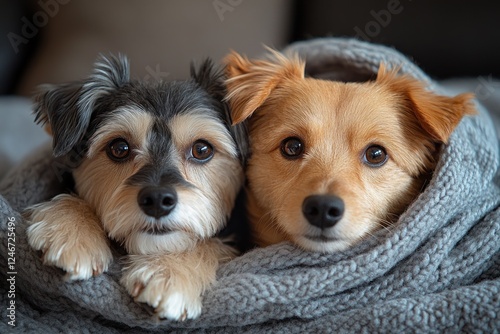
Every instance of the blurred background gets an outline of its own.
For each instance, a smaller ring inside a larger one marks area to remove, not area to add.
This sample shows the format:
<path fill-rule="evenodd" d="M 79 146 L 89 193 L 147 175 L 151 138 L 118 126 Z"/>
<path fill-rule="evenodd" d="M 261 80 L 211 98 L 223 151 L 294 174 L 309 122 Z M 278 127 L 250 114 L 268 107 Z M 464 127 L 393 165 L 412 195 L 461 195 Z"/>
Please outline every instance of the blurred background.
<path fill-rule="evenodd" d="M 428 73 L 437 78 L 489 75 L 500 77 L 500 2 L 492 1 L 416 0 L 365 0 L 343 1 L 321 0 L 143 0 L 1 0 L 0 85 L 0 94 L 18 94 L 29 96 L 39 83 L 53 83 L 82 78 L 88 74 L 99 52 L 122 52 L 130 56 L 133 74 L 141 79 L 162 76 L 178 79 L 187 77 L 190 62 L 209 56 L 218 61 L 231 49 L 253 56 L 261 55 L 264 45 L 280 48 L 294 41 L 326 36 L 350 36 L 391 46 L 411 57 Z"/>
<path fill-rule="evenodd" d="M 199 61 L 208 56 L 218 62 L 232 49 L 252 57 L 263 54 L 263 44 L 279 49 L 294 41 L 326 36 L 353 37 L 394 47 L 411 58 L 431 76 L 441 80 L 466 76 L 472 88 L 486 92 L 482 99 L 487 102 L 499 94 L 500 88 L 491 79 L 500 77 L 500 2 L 491 1 L 371 0 L 338 1 L 332 0 L 132 0 L 0 0 L 0 148 L 0 172 L 16 162 L 37 143 L 46 139 L 46 135 L 32 123 L 29 98 L 40 83 L 56 83 L 83 78 L 89 74 L 98 53 L 121 52 L 129 56 L 134 77 L 145 80 L 172 80 L 188 78 L 190 61 Z"/>

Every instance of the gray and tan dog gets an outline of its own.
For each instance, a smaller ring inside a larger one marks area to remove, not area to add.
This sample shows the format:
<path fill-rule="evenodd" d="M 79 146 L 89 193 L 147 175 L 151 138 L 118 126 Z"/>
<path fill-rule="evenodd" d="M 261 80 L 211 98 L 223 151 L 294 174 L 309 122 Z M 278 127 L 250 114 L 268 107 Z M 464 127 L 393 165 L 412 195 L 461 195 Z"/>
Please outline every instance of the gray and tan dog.
<path fill-rule="evenodd" d="M 53 152 L 57 158 L 70 166 L 75 185 L 73 194 L 63 194 L 29 209 L 31 224 L 28 230 L 29 243 L 34 249 L 43 251 L 44 263 L 64 269 L 69 280 L 87 279 L 106 271 L 112 259 L 109 238 L 123 244 L 128 254 L 121 281 L 133 297 L 152 306 L 159 317 L 180 320 L 198 317 L 201 312 L 201 295 L 214 281 L 219 263 L 234 257 L 234 250 L 214 237 L 225 225 L 243 180 L 244 132 L 242 127 L 232 127 L 228 110 L 222 101 L 224 93 L 221 76 L 207 59 L 197 72 L 192 68 L 192 78 L 187 81 L 147 83 L 130 79 L 127 58 L 110 56 L 99 60 L 92 75 L 86 81 L 46 87 L 36 100 L 36 117 L 53 136 Z"/>

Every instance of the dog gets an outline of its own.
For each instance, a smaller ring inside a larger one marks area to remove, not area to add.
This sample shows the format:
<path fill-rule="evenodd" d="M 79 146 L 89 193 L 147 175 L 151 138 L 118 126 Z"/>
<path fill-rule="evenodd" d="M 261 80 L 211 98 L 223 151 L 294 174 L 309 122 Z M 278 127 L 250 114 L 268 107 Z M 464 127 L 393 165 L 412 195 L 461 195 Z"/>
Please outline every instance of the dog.
<path fill-rule="evenodd" d="M 265 246 L 285 241 L 291 242 L 305 250 L 326 253 L 341 251 L 372 235 L 378 228 L 390 228 L 402 213 L 420 193 L 428 182 L 437 163 L 440 147 L 447 143 L 451 133 L 463 117 L 475 113 L 471 94 L 467 93 L 453 97 L 439 96 L 427 90 L 424 84 L 407 75 L 398 75 L 397 70 L 388 71 L 382 63 L 375 80 L 364 82 L 337 82 L 305 77 L 305 62 L 296 55 L 285 55 L 271 49 L 269 57 L 261 60 L 251 60 L 235 52 L 225 56 L 227 99 L 230 104 L 234 125 L 247 121 L 250 141 L 250 154 L 247 167 L 247 207 L 254 243 L 258 246 Z"/>
<path fill-rule="evenodd" d="M 29 243 L 33 249 L 43 251 L 43 263 L 64 269 L 67 280 L 84 280 L 106 271 L 113 258 L 110 246 L 110 239 L 120 243 L 128 254 L 120 281 L 136 301 L 150 304 L 159 318 L 182 320 L 196 318 L 201 314 L 201 294 L 214 283 L 217 265 L 234 257 L 235 250 L 213 236 L 225 226 L 243 181 L 244 131 L 242 127 L 232 127 L 227 105 L 222 101 L 224 96 L 223 74 L 208 59 L 196 71 L 192 65 L 190 80 L 152 83 L 130 79 L 129 63 L 126 56 L 101 56 L 96 63 L 93 74 L 85 81 L 44 87 L 35 100 L 36 121 L 43 124 L 53 137 L 53 152 L 59 165 L 68 166 L 74 181 L 74 193 L 58 195 L 51 200 L 28 208 L 31 224 L 27 231 Z"/>

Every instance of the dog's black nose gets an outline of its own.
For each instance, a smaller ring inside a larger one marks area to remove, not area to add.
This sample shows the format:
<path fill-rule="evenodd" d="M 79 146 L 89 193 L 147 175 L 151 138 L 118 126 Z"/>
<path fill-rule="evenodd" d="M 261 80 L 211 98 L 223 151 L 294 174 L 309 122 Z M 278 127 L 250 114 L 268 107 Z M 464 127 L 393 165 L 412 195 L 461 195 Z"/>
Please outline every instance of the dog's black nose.
<path fill-rule="evenodd" d="M 326 195 L 313 195 L 307 197 L 303 202 L 302 210 L 304 215 L 311 225 L 313 225 L 323 229 L 334 226 L 343 216 L 345 207 L 342 199 L 336 196 Z"/>
<path fill-rule="evenodd" d="M 172 188 L 166 187 L 145 187 L 139 192 L 138 197 L 138 203 L 143 212 L 147 215 L 158 219 L 169 214 L 175 207 L 177 203 L 177 195 L 176 191 Z"/>

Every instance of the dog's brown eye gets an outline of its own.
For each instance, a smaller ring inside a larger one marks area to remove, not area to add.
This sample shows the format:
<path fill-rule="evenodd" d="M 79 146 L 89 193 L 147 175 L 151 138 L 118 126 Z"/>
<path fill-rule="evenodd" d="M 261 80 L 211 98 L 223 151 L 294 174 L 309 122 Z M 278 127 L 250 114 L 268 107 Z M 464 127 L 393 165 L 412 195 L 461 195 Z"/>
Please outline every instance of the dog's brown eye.
<path fill-rule="evenodd" d="M 204 140 L 197 140 L 193 145 L 191 150 L 191 154 L 194 159 L 198 162 L 204 162 L 202 163 L 209 161 L 213 156 L 214 152 L 213 148 L 211 144 Z"/>
<path fill-rule="evenodd" d="M 364 163 L 371 167 L 379 167 L 386 163 L 388 156 L 384 147 L 377 145 L 371 145 L 366 149 L 364 153 L 363 158 Z"/>
<path fill-rule="evenodd" d="M 281 144 L 281 152 L 284 157 L 290 159 L 296 159 L 302 156 L 302 155 L 304 151 L 304 145 L 300 139 L 296 137 L 289 137 L 284 140 Z"/>
<path fill-rule="evenodd" d="M 121 162 L 126 160 L 129 157 L 130 153 L 130 149 L 129 144 L 125 140 L 121 138 L 117 138 L 110 142 L 107 147 L 106 152 L 109 158 L 115 161 Z"/>

